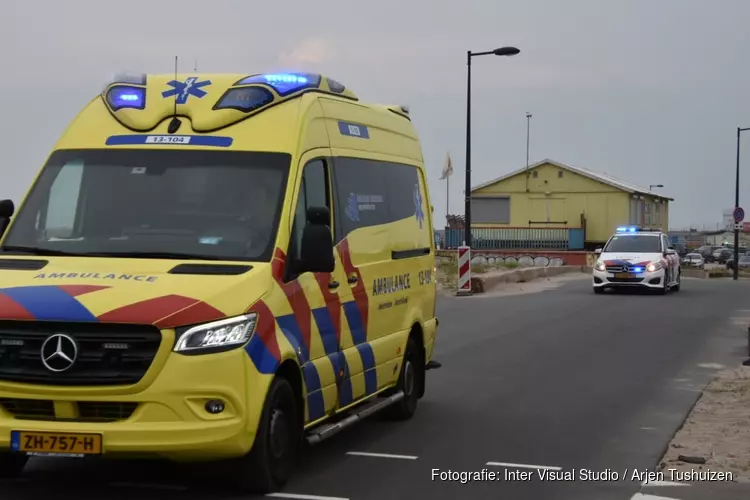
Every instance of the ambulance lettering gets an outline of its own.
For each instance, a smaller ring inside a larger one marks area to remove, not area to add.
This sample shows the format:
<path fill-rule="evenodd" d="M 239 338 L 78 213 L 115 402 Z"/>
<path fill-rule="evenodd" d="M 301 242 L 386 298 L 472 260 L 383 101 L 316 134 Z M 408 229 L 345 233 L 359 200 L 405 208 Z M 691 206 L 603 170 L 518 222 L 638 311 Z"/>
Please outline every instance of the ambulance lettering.
<path fill-rule="evenodd" d="M 85 279 L 108 280 L 122 280 L 142 282 L 154 282 L 159 278 L 156 276 L 142 275 L 120 274 L 111 273 L 104 275 L 100 275 L 100 273 L 39 273 L 32 279 Z"/>
<path fill-rule="evenodd" d="M 374 296 L 398 292 L 410 289 L 410 273 L 407 273 L 399 275 L 377 278 L 373 281 L 372 293 Z"/>

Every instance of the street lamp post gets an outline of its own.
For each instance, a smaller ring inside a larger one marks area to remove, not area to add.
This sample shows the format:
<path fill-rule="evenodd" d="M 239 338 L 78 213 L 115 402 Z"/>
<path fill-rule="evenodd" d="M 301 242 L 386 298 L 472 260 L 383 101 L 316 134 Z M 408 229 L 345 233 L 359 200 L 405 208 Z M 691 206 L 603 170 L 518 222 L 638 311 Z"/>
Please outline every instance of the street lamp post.
<path fill-rule="evenodd" d="M 739 194 L 740 160 L 740 143 L 741 133 L 750 130 L 750 128 L 743 128 L 737 127 L 737 141 L 736 164 L 736 175 L 735 198 L 735 208 L 739 207 Z M 734 234 L 734 254 L 733 279 L 738 281 L 739 273 L 738 274 L 739 267 L 738 265 L 739 261 L 739 230 L 737 225 L 735 225 Z"/>
<path fill-rule="evenodd" d="M 471 247 L 471 61 L 472 57 L 488 55 L 505 56 L 512 56 L 520 53 L 520 49 L 513 47 L 502 47 L 492 51 L 478 52 L 467 51 L 467 110 L 466 133 L 466 147 L 465 200 L 465 213 L 464 222 L 465 228 L 464 245 Z"/>
<path fill-rule="evenodd" d="M 649 185 L 649 189 L 651 192 L 652 188 L 662 188 L 665 186 L 661 184 L 657 184 L 655 185 Z"/>

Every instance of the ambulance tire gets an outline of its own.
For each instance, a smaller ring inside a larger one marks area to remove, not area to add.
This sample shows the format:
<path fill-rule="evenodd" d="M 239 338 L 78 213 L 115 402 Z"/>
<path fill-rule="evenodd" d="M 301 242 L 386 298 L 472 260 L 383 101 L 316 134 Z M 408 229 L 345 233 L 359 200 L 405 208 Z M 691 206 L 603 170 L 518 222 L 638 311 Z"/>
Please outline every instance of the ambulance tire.
<path fill-rule="evenodd" d="M 404 392 L 404 397 L 396 403 L 387 408 L 384 413 L 387 418 L 400 421 L 410 419 L 416 412 L 422 386 L 425 382 L 425 363 L 417 342 L 414 337 L 410 337 L 408 341 L 402 363 L 401 370 L 396 390 Z"/>
<path fill-rule="evenodd" d="M 19 455 L 8 453 L 0 453 L 0 478 L 5 479 L 13 479 L 19 477 L 22 473 L 28 461 L 28 457 L 24 455 Z"/>
<path fill-rule="evenodd" d="M 239 459 L 238 466 L 234 475 L 236 486 L 247 493 L 266 494 L 281 490 L 292 474 L 298 454 L 301 448 L 303 433 L 294 391 L 289 381 L 282 377 L 276 377 L 273 381 L 267 395 L 253 447 L 249 454 Z"/>

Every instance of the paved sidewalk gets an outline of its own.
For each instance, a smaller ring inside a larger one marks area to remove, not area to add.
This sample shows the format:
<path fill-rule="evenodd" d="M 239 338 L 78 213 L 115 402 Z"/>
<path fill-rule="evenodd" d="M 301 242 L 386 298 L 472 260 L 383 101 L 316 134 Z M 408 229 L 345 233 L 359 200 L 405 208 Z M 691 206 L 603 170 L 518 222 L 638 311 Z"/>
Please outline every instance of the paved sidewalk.
<path fill-rule="evenodd" d="M 746 500 L 750 499 L 750 483 L 720 482 L 700 482 L 696 483 L 673 483 L 670 485 L 655 485 L 643 486 L 641 492 L 631 497 L 631 500 Z"/>

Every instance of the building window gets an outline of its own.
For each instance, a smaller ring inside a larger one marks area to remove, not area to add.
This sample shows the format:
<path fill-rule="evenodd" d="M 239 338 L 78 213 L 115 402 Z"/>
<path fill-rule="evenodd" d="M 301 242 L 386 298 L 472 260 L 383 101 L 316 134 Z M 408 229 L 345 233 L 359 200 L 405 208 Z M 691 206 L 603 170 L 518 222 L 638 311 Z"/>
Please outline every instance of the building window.
<path fill-rule="evenodd" d="M 561 170 L 559 171 L 558 172 L 558 178 L 563 178 L 563 171 Z"/>
<path fill-rule="evenodd" d="M 630 207 L 629 224 L 634 225 L 639 223 L 638 216 L 638 200 L 634 198 L 631 198 L 630 203 Z"/>
<path fill-rule="evenodd" d="M 538 171 L 533 171 L 532 173 L 532 177 L 534 178 L 538 178 Z"/>

